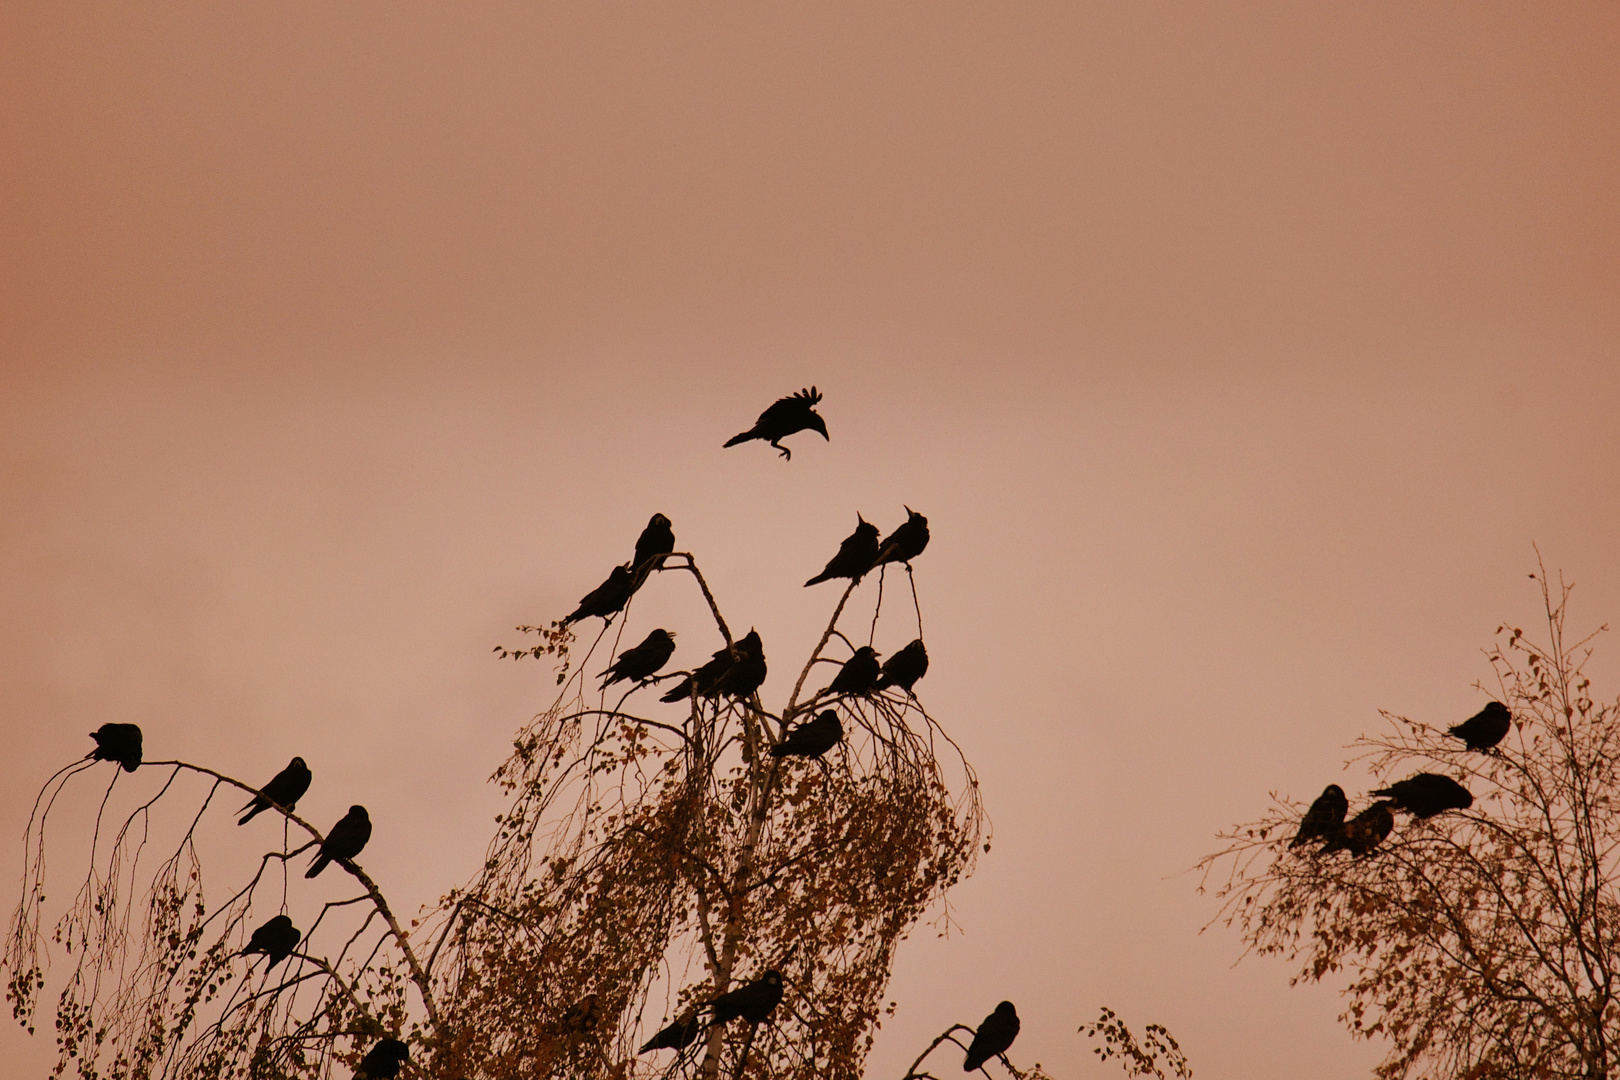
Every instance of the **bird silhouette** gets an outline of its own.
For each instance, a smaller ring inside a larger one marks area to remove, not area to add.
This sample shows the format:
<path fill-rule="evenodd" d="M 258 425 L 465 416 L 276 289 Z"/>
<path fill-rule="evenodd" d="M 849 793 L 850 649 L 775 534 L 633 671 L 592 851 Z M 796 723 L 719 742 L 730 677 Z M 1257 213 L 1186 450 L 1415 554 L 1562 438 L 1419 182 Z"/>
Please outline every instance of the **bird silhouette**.
<path fill-rule="evenodd" d="M 856 582 L 874 566 L 879 552 L 878 530 L 858 515 L 858 525 L 854 532 L 842 542 L 838 551 L 820 573 L 806 582 L 806 587 L 835 578 L 848 578 Z"/>
<path fill-rule="evenodd" d="M 1448 729 L 1448 733 L 1464 740 L 1466 750 L 1486 752 L 1497 745 L 1505 738 L 1512 724 L 1512 714 L 1503 703 L 1493 700 L 1474 716 L 1460 724 Z"/>
<path fill-rule="evenodd" d="M 693 1042 L 704 1026 L 698 1016 L 699 1010 L 694 1009 L 679 1017 L 657 1033 L 642 1046 L 638 1052 L 642 1054 L 658 1049 L 683 1049 Z"/>
<path fill-rule="evenodd" d="M 1472 806 L 1473 797 L 1469 791 L 1451 777 L 1432 773 L 1420 773 L 1371 793 L 1375 796 L 1388 798 L 1396 808 L 1411 813 L 1420 820 L 1430 818 L 1448 810 L 1465 810 Z"/>
<path fill-rule="evenodd" d="M 372 826 L 366 809 L 358 804 L 350 807 L 348 813 L 333 826 L 320 846 L 318 855 L 306 873 L 306 878 L 315 878 L 332 860 L 352 860 L 364 848 L 371 834 Z"/>
<path fill-rule="evenodd" d="M 652 676 L 667 663 L 675 648 L 674 638 L 675 634 L 662 628 L 652 630 L 641 643 L 622 652 L 606 672 L 603 688 L 620 681 L 640 682 Z"/>
<path fill-rule="evenodd" d="M 262 953 L 268 956 L 267 971 L 291 954 L 301 940 L 301 932 L 292 923 L 289 917 L 283 914 L 275 916 L 254 930 L 247 946 L 237 955 L 244 956 L 255 953 Z"/>
<path fill-rule="evenodd" d="M 736 643 L 737 658 L 715 682 L 709 696 L 718 697 L 745 698 L 753 694 L 766 678 L 767 668 L 761 640 L 757 632 L 753 629 Z"/>
<path fill-rule="evenodd" d="M 1327 855 L 1342 850 L 1349 850 L 1353 857 L 1364 857 L 1380 844 L 1392 831 L 1394 823 L 1392 810 L 1394 803 L 1387 801 L 1381 801 L 1373 804 L 1342 825 L 1321 849 L 1318 855 Z"/>
<path fill-rule="evenodd" d="M 132 772 L 142 763 L 142 732 L 138 725 L 125 723 L 106 723 L 90 734 L 98 746 L 86 757 L 93 760 L 113 761 L 122 766 L 125 771 Z"/>
<path fill-rule="evenodd" d="M 286 767 L 261 789 L 261 793 L 242 808 L 248 812 L 238 822 L 242 826 L 273 803 L 290 812 L 294 809 L 298 799 L 304 795 L 311 783 L 312 775 L 303 759 L 295 756 Z"/>
<path fill-rule="evenodd" d="M 992 1057 L 1002 1054 L 1010 1047 L 1020 1030 L 1020 1022 L 1013 1004 L 1009 1001 L 1003 1001 L 996 1008 L 979 1026 L 969 1047 L 963 1066 L 964 1071 L 970 1072 L 979 1068 Z"/>
<path fill-rule="evenodd" d="M 379 1041 L 363 1058 L 355 1075 L 355 1080 L 396 1080 L 404 1062 L 409 1059 L 408 1047 L 402 1041 L 392 1038 L 386 1038 Z"/>
<path fill-rule="evenodd" d="M 922 553 L 928 544 L 930 536 L 926 517 L 905 506 L 909 518 L 881 542 L 874 566 L 899 561 L 908 563 Z"/>
<path fill-rule="evenodd" d="M 783 997 L 783 986 L 781 973 L 774 969 L 766 971 L 757 979 L 739 988 L 722 995 L 709 1003 L 708 1008 L 712 1015 L 712 1024 L 717 1025 L 723 1024 L 734 1018 L 741 1017 L 751 1024 L 757 1024 L 765 1020 Z"/>
<path fill-rule="evenodd" d="M 893 654 L 882 666 L 880 676 L 874 687 L 875 692 L 895 685 L 910 694 L 916 682 L 923 677 L 928 668 L 928 658 L 922 639 L 917 639 Z"/>
<path fill-rule="evenodd" d="M 600 617 L 606 620 L 614 614 L 622 611 L 637 588 L 636 572 L 624 566 L 615 566 L 603 584 L 582 598 L 577 609 L 561 621 L 564 626 L 589 617 Z"/>
<path fill-rule="evenodd" d="M 873 691 L 881 672 L 881 668 L 876 651 L 871 646 L 860 646 L 844 664 L 823 693 L 828 694 L 845 694 L 855 696 L 865 696 Z"/>
<path fill-rule="evenodd" d="M 835 711 L 829 709 L 823 711 L 810 720 L 794 728 L 778 743 L 771 748 L 771 756 L 778 758 L 796 756 L 818 759 L 842 739 L 843 729 Z"/>
<path fill-rule="evenodd" d="M 1311 805 L 1302 819 L 1299 829 L 1289 846 L 1295 848 L 1314 840 L 1330 840 L 1342 826 L 1348 809 L 1348 803 L 1345 793 L 1338 785 L 1330 784 Z"/>
<path fill-rule="evenodd" d="M 713 697 L 712 688 L 731 666 L 735 660 L 730 648 L 723 648 L 713 653 L 711 659 L 682 680 L 659 699 L 664 702 L 678 702 L 690 698 L 695 686 L 698 696 Z"/>
<path fill-rule="evenodd" d="M 674 549 L 675 540 L 670 519 L 661 513 L 655 513 L 638 538 L 630 566 L 631 570 L 640 570 L 652 557 L 670 554 Z M 656 569 L 662 566 L 661 559 L 650 569 Z"/>
<path fill-rule="evenodd" d="M 762 412 L 752 428 L 733 437 L 723 445 L 729 447 L 754 439 L 765 440 L 786 459 L 791 459 L 791 451 L 778 442 L 787 436 L 803 430 L 814 430 L 830 441 L 824 421 L 812 408 L 822 400 L 822 394 L 814 386 L 778 400 Z"/>

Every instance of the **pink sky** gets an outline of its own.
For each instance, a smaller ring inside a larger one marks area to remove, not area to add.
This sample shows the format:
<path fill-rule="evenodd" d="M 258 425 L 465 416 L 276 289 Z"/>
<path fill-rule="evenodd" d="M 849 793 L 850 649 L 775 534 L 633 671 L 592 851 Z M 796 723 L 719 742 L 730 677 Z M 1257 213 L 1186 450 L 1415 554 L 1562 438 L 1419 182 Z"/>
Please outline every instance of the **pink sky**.
<path fill-rule="evenodd" d="M 1259 814 L 1270 790 L 1309 798 L 1343 774 L 1344 746 L 1386 709 L 1453 723 L 1479 708 L 1484 648 L 1501 621 L 1532 626 L 1534 544 L 1577 582 L 1574 623 L 1620 622 L 1620 10 L 1602 5 L 421 5 L 343 5 L 8 5 L 0 23 L 0 711 L 9 739 L 0 794 L 0 862 L 20 869 L 20 835 L 36 788 L 109 719 L 141 723 L 151 758 L 179 756 L 261 781 L 298 752 L 317 774 L 303 811 L 327 824 L 360 800 L 378 823 L 365 865 L 406 911 L 473 872 L 501 803 L 484 779 L 554 688 L 547 669 L 492 659 L 515 625 L 559 618 L 621 558 L 655 509 L 699 560 L 732 624 L 762 631 L 776 706 L 836 596 L 803 588 L 861 514 L 888 530 L 910 505 L 928 515 L 935 539 L 917 565 L 932 667 L 919 689 L 980 769 L 996 847 L 952 898 L 961 933 L 940 941 L 924 928 L 902 950 L 870 1076 L 894 1078 L 935 1033 L 1013 998 L 1025 1022 L 1013 1058 L 1065 1077 L 1109 1076 L 1075 1030 L 1102 1006 L 1173 1029 L 1203 1080 L 1364 1077 L 1380 1051 L 1343 1035 L 1332 989 L 1289 989 L 1285 964 L 1248 959 L 1185 874 L 1221 826 Z M 721 450 L 771 399 L 814 382 L 832 442 L 798 436 L 791 464 L 758 444 Z M 43 1069 L 52 1047 L 0 1024 L 0 1053 Z M 674 583 L 638 600 L 649 620 L 685 610 Z M 1595 668 L 1611 696 L 1620 673 L 1612 646 Z"/>

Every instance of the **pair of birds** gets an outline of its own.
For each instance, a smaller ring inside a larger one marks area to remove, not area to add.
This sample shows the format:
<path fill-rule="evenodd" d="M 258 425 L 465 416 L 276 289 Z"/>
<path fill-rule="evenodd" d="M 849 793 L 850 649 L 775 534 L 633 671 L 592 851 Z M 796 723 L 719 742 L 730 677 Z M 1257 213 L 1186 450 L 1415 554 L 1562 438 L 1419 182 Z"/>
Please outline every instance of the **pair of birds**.
<path fill-rule="evenodd" d="M 841 543 L 838 551 L 821 572 L 806 582 L 806 587 L 836 578 L 846 578 L 857 582 L 867 573 L 884 564 L 895 562 L 909 563 L 925 549 L 930 539 L 927 518 L 906 506 L 908 518 L 887 537 L 880 540 L 878 530 L 858 514 L 858 524 L 854 532 Z"/>
<path fill-rule="evenodd" d="M 638 538 L 631 560 L 626 564 L 615 566 L 603 583 L 582 598 L 576 610 L 562 620 L 562 625 L 566 626 L 589 617 L 599 617 L 606 620 L 623 609 L 651 571 L 662 567 L 663 557 L 673 552 L 675 540 L 670 519 L 661 513 L 655 513 Z"/>
<path fill-rule="evenodd" d="M 372 828 L 368 813 L 363 806 L 355 805 L 332 828 L 321 843 L 316 857 L 306 872 L 306 878 L 316 877 L 333 861 L 350 860 L 359 854 L 369 840 Z M 312 774 L 303 758 L 295 756 L 243 809 L 247 812 L 238 822 L 243 826 L 256 815 L 273 806 L 290 813 L 311 785 Z"/>
<path fill-rule="evenodd" d="M 758 1024 L 764 1021 L 781 1001 L 783 994 L 782 974 L 777 969 L 769 969 L 753 981 L 719 996 L 699 1008 L 691 1010 L 655 1034 L 638 1052 L 643 1054 L 658 1049 L 683 1049 L 692 1043 L 703 1030 L 740 1018 L 751 1024 Z"/>
<path fill-rule="evenodd" d="M 891 687 L 897 687 L 909 694 L 928 669 L 928 657 L 922 639 L 915 639 L 880 664 L 877 652 L 870 646 L 860 646 L 845 663 L 829 685 L 822 691 L 822 695 L 867 696 Z"/>
<path fill-rule="evenodd" d="M 767 667 L 760 636 L 752 629 L 731 646 L 715 651 L 710 660 L 692 672 L 661 697 L 660 701 L 672 703 L 688 699 L 693 695 L 710 699 L 725 697 L 744 698 L 752 695 L 766 679 Z"/>

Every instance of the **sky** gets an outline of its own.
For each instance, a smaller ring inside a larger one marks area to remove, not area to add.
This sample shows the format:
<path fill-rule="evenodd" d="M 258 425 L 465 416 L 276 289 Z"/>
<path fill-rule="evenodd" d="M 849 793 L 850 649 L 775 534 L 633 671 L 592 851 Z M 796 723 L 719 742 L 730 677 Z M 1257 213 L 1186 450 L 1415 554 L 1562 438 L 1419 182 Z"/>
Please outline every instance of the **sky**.
<path fill-rule="evenodd" d="M 553 700 L 550 670 L 491 653 L 573 608 L 660 510 L 702 567 L 732 625 L 759 628 L 773 666 L 764 699 L 778 708 L 837 597 L 803 587 L 862 514 L 888 532 L 911 506 L 928 516 L 934 539 L 915 567 L 932 667 L 918 691 L 975 763 L 994 828 L 993 850 L 952 894 L 949 937 L 921 924 L 901 950 L 869 1076 L 896 1077 L 937 1032 L 1014 999 L 1024 1023 L 1013 1057 L 1064 1078 L 1111 1076 L 1076 1030 L 1108 1004 L 1134 1025 L 1166 1023 L 1203 1079 L 1361 1078 L 1382 1052 L 1344 1034 L 1336 986 L 1291 987 L 1285 962 L 1249 957 L 1188 872 L 1221 828 L 1344 781 L 1348 742 L 1381 724 L 1378 709 L 1454 724 L 1480 708 L 1495 628 L 1535 625 L 1537 556 L 1575 582 L 1573 626 L 1620 621 L 1620 64 L 1620 11 L 1603 5 L 1425 4 L 343 4 L 121 6 L 11 2 L 0 16 L 0 561 L 0 862 L 16 868 L 34 792 L 108 720 L 140 723 L 150 758 L 180 757 L 262 782 L 296 752 L 317 775 L 301 811 L 322 822 L 363 801 L 377 824 L 364 864 L 402 911 L 431 901 L 477 868 L 502 802 L 488 779 L 518 726 Z M 831 438 L 795 436 L 791 463 L 757 443 L 720 449 L 775 397 L 815 384 Z M 45 1036 L 0 1025 L 0 1051 L 42 1075 L 53 1056 Z M 1620 691 L 1611 643 L 1592 662 L 1603 698 Z M 647 617 L 681 609 L 677 583 L 659 581 Z M 101 780 L 70 789 L 81 808 L 99 798 Z"/>

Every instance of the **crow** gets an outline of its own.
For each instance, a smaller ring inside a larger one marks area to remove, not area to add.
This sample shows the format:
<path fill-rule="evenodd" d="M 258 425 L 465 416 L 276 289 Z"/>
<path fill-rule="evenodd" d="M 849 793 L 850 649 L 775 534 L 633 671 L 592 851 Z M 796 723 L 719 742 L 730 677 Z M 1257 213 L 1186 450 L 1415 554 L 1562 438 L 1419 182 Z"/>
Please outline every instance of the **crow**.
<path fill-rule="evenodd" d="M 900 560 L 908 564 L 926 548 L 930 538 L 926 517 L 906 507 L 908 519 L 881 542 L 873 567 Z"/>
<path fill-rule="evenodd" d="M 895 685 L 910 694 L 914 685 L 927 671 L 928 659 L 922 639 L 917 639 L 892 655 L 882 666 L 881 674 L 874 687 L 875 692 Z"/>
<path fill-rule="evenodd" d="M 1330 840 L 1342 827 L 1348 807 L 1347 799 L 1342 789 L 1337 785 L 1330 784 L 1312 804 L 1302 819 L 1299 830 L 1289 846 L 1296 848 L 1308 842 Z"/>
<path fill-rule="evenodd" d="M 692 1010 L 683 1016 L 678 1018 L 655 1034 L 638 1052 L 643 1054 L 656 1049 L 668 1048 L 680 1050 L 691 1044 L 704 1027 L 698 1017 L 698 1010 Z"/>
<path fill-rule="evenodd" d="M 603 689 L 619 681 L 633 681 L 639 683 L 649 678 L 667 663 L 675 648 L 673 632 L 660 628 L 652 630 L 641 643 L 623 652 L 604 674 L 606 678 L 602 684 Z"/>
<path fill-rule="evenodd" d="M 823 693 L 863 696 L 872 693 L 881 671 L 877 653 L 871 646 L 862 646 L 848 659 Z"/>
<path fill-rule="evenodd" d="M 1450 777 L 1431 773 L 1421 773 L 1371 793 L 1375 796 L 1388 798 L 1396 808 L 1411 813 L 1420 820 L 1430 818 L 1450 809 L 1465 810 L 1472 806 L 1473 797 L 1467 789 Z"/>
<path fill-rule="evenodd" d="M 355 1080 L 396 1080 L 403 1063 L 409 1059 L 408 1047 L 402 1041 L 392 1038 L 386 1038 L 379 1041 L 363 1058 L 355 1075 Z"/>
<path fill-rule="evenodd" d="M 263 953 L 269 957 L 267 971 L 291 954 L 301 940 L 301 931 L 294 927 L 289 917 L 283 914 L 273 917 L 254 931 L 247 946 L 237 955 L 244 956 L 255 953 Z"/>
<path fill-rule="evenodd" d="M 351 860 L 364 848 L 371 834 L 372 826 L 366 809 L 358 804 L 350 807 L 348 813 L 333 826 L 320 846 L 318 855 L 306 872 L 306 878 L 315 878 L 332 860 Z"/>
<path fill-rule="evenodd" d="M 629 569 L 638 570 L 652 558 L 673 552 L 675 540 L 670 519 L 661 513 L 655 513 L 638 538 Z M 650 569 L 658 569 L 663 565 L 661 559 Z"/>
<path fill-rule="evenodd" d="M 126 772 L 133 772 L 142 762 L 142 732 L 138 725 L 122 723 L 106 723 L 90 735 L 97 743 L 96 749 L 86 756 L 90 759 L 112 761 L 121 765 Z"/>
<path fill-rule="evenodd" d="M 737 658 L 718 679 L 707 696 L 718 697 L 746 698 L 754 693 L 766 678 L 767 668 L 761 640 L 757 632 L 753 629 L 736 643 Z"/>
<path fill-rule="evenodd" d="M 735 662 L 730 648 L 723 648 L 713 653 L 711 660 L 694 671 L 659 699 L 664 702 L 677 702 L 690 698 L 695 685 L 698 696 L 713 697 L 712 691 L 715 684 Z"/>
<path fill-rule="evenodd" d="M 242 808 L 248 812 L 239 821 L 239 825 L 244 825 L 256 815 L 274 804 L 289 812 L 294 809 L 298 799 L 304 795 L 311 783 L 312 775 L 303 759 L 295 756 L 286 767 L 261 789 L 261 793 Z"/>
<path fill-rule="evenodd" d="M 990 1058 L 1004 1053 L 1014 1041 L 1020 1030 L 1020 1022 L 1013 1004 L 1009 1001 L 1003 1001 L 996 1008 L 978 1027 L 968 1050 L 963 1067 L 964 1071 L 969 1072 L 979 1068 Z"/>
<path fill-rule="evenodd" d="M 1394 823 L 1392 808 L 1394 804 L 1388 801 L 1382 801 L 1372 805 L 1341 826 L 1320 850 L 1318 855 L 1326 855 L 1342 850 L 1349 850 L 1354 857 L 1364 857 L 1382 842 L 1392 831 Z"/>
<path fill-rule="evenodd" d="M 1474 716 L 1460 724 L 1448 729 L 1448 733 L 1464 740 L 1466 750 L 1486 752 L 1500 743 L 1508 733 L 1512 722 L 1512 714 L 1504 704 L 1493 700 Z"/>
<path fill-rule="evenodd" d="M 733 437 L 723 445 L 728 448 L 753 439 L 765 440 L 787 459 L 791 458 L 791 451 L 780 445 L 779 440 L 802 430 L 814 430 L 830 441 L 824 421 L 812 408 L 822 400 L 822 396 L 814 386 L 778 400 L 762 412 L 752 428 Z"/>
<path fill-rule="evenodd" d="M 843 729 L 835 711 L 829 709 L 823 711 L 812 719 L 792 729 L 782 740 L 771 748 L 772 757 L 798 756 L 818 759 L 842 739 Z"/>
<path fill-rule="evenodd" d="M 859 515 L 857 529 L 842 542 L 837 553 L 826 565 L 822 572 L 806 582 L 806 587 L 834 578 L 847 578 L 858 582 L 875 564 L 879 551 L 878 530 Z"/>
<path fill-rule="evenodd" d="M 740 1017 L 752 1024 L 757 1024 L 765 1020 L 783 997 L 782 975 L 772 968 L 764 972 L 758 979 L 713 1000 L 707 1007 L 712 1012 L 712 1025 L 723 1024 L 734 1018 Z"/>
<path fill-rule="evenodd" d="M 564 626 L 591 616 L 601 617 L 605 621 L 614 614 L 622 611 L 636 589 L 637 584 L 634 572 L 623 566 L 615 566 L 603 584 L 583 597 L 575 611 L 561 621 Z"/>

